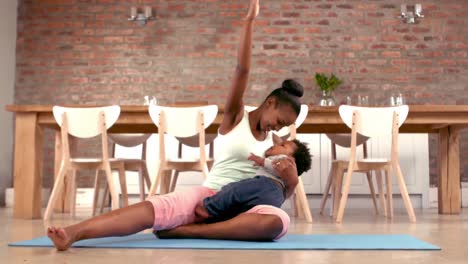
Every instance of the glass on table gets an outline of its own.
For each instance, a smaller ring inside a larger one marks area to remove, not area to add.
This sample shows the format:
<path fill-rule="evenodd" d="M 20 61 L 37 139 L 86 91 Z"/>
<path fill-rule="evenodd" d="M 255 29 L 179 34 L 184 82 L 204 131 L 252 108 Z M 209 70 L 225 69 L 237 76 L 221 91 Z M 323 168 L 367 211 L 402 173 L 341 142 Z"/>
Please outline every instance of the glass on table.
<path fill-rule="evenodd" d="M 390 98 L 390 105 L 393 106 L 397 106 L 405 104 L 405 100 L 406 101 L 402 93 L 397 93 L 399 94 L 391 95 Z"/>
<path fill-rule="evenodd" d="M 359 93 L 358 98 L 358 105 L 361 106 L 368 106 L 369 104 L 369 96 L 367 95 L 360 95 Z"/>
<path fill-rule="evenodd" d="M 348 105 L 365 106 L 369 106 L 369 96 L 367 95 L 358 94 L 355 96 L 346 96 L 346 104 Z"/>
<path fill-rule="evenodd" d="M 157 100 L 155 96 L 149 96 L 148 95 L 144 96 L 143 106 L 144 105 L 157 105 Z"/>

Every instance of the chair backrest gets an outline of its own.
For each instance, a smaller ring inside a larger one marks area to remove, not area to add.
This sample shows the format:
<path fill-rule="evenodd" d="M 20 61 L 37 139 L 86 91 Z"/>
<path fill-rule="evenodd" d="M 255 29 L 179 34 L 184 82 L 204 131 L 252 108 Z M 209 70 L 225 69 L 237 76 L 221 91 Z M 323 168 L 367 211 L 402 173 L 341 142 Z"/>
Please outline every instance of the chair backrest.
<path fill-rule="evenodd" d="M 332 144 L 345 148 L 350 148 L 351 146 L 351 135 L 349 134 L 331 134 L 327 133 L 326 136 L 331 140 Z M 363 136 L 357 133 L 357 137 L 356 146 L 358 146 L 362 144 L 365 144 L 369 137 Z"/>
<path fill-rule="evenodd" d="M 397 127 L 400 127 L 406 119 L 409 109 L 407 105 L 396 106 L 392 107 L 364 107 L 345 105 L 341 105 L 339 108 L 339 113 L 342 120 L 349 128 L 353 128 L 353 124 L 356 120 L 355 128 L 357 133 L 369 137 L 381 135 L 392 135 L 394 121 L 397 121 Z M 394 115 L 396 115 L 398 119 L 394 120 Z"/>
<path fill-rule="evenodd" d="M 213 122 L 217 115 L 218 109 L 217 105 L 213 105 L 192 107 L 169 107 L 154 105 L 149 105 L 149 113 L 152 120 L 159 129 L 160 125 L 161 114 L 164 114 L 165 129 L 165 133 L 169 134 L 176 137 L 188 137 L 193 136 L 199 133 L 198 122 L 199 114 L 201 113 L 203 117 L 203 127 L 206 128 Z"/>
<path fill-rule="evenodd" d="M 339 109 L 340 116 L 346 125 L 351 128 L 351 152 L 349 160 L 351 165 L 352 163 L 356 162 L 356 153 L 357 137 L 358 133 L 364 136 L 371 137 L 384 135 L 391 136 L 391 158 L 392 162 L 398 160 L 398 129 L 406 119 L 409 109 L 407 105 L 391 107 L 360 107 L 356 106 L 342 105 Z"/>
<path fill-rule="evenodd" d="M 201 161 L 206 161 L 205 138 L 205 129 L 213 122 L 217 115 L 218 109 L 217 105 L 212 105 L 192 107 L 166 107 L 154 105 L 150 105 L 149 111 L 152 121 L 158 126 L 159 138 L 159 157 L 160 161 L 166 160 L 164 133 L 179 138 L 190 138 L 196 136 L 199 149 L 199 156 Z"/>
<path fill-rule="evenodd" d="M 244 105 L 244 109 L 249 112 L 253 111 L 259 107 L 247 105 Z"/>
<path fill-rule="evenodd" d="M 182 149 L 184 145 L 189 147 L 196 148 L 200 146 L 199 140 L 199 136 L 193 136 L 189 137 L 185 137 L 187 138 L 180 137 L 176 137 L 179 143 L 178 150 L 178 157 L 182 159 Z M 205 145 L 209 145 L 209 151 L 208 156 L 209 158 L 213 158 L 214 152 L 214 140 L 216 139 L 217 135 L 218 134 L 205 134 Z"/>
<path fill-rule="evenodd" d="M 326 136 L 330 139 L 331 143 L 331 152 L 332 160 L 336 160 L 337 158 L 337 151 L 336 146 L 339 146 L 345 148 L 351 148 L 351 134 L 326 134 Z M 359 134 L 357 134 L 356 141 L 356 146 L 358 146 L 362 145 L 363 155 L 364 159 L 368 157 L 367 152 L 367 144 L 366 144 L 369 137 L 366 137 Z"/>
<path fill-rule="evenodd" d="M 111 106 L 82 108 L 76 108 L 56 106 L 53 107 L 53 114 L 57 123 L 61 128 L 63 125 L 63 115 L 66 114 L 67 128 L 69 134 L 79 138 L 90 138 L 101 134 L 100 119 L 102 114 L 104 114 L 104 122 L 106 129 L 110 128 L 117 120 L 120 114 L 120 107 L 116 105 Z"/>
<path fill-rule="evenodd" d="M 276 134 L 281 137 L 285 137 L 290 135 L 293 132 L 295 138 L 295 131 L 294 131 L 290 131 L 293 129 L 297 129 L 305 120 L 308 114 L 308 106 L 305 104 L 301 104 L 300 112 L 294 124 L 287 127 L 284 127 L 277 131 Z M 253 111 L 254 110 L 258 107 L 247 105 L 246 104 L 243 108 L 249 112 Z"/>
<path fill-rule="evenodd" d="M 114 133 L 112 134 L 108 134 L 109 139 L 114 143 L 125 147 L 134 147 L 145 143 L 151 135 L 152 134 L 121 134 Z"/>
<path fill-rule="evenodd" d="M 146 160 L 146 151 L 147 141 L 152 134 L 148 133 L 149 134 L 133 134 L 115 133 L 113 134 L 108 134 L 108 137 L 111 143 L 111 156 L 115 158 L 116 156 L 116 152 L 117 146 L 123 146 L 121 147 L 131 148 L 136 147 L 140 145 L 142 146 L 141 150 L 140 157 L 142 160 Z"/>
<path fill-rule="evenodd" d="M 107 135 L 107 129 L 111 127 L 117 120 L 120 114 L 120 107 L 115 105 L 113 106 L 82 108 L 76 108 L 56 106 L 53 107 L 53 114 L 56 121 L 61 128 L 62 156 L 63 160 L 69 160 L 70 156 L 70 150 L 68 136 L 69 134 L 79 138 L 89 138 L 101 135 L 102 157 L 105 161 L 109 158 L 108 152 Z"/>

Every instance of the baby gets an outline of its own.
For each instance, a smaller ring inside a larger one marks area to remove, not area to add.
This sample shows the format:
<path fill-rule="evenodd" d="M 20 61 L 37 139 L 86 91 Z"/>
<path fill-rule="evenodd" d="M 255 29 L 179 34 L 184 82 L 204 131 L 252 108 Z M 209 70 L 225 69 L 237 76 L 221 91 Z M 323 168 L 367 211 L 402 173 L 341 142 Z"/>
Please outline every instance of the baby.
<path fill-rule="evenodd" d="M 206 198 L 195 207 L 196 222 L 215 222 L 229 219 L 258 205 L 271 205 L 280 208 L 286 198 L 286 193 L 292 193 L 297 184 L 297 179 L 282 179 L 274 168 L 274 164 L 276 164 L 287 158 L 291 158 L 295 160 L 297 172 L 297 176 L 309 170 L 311 166 L 311 156 L 308 147 L 303 143 L 297 140 L 284 141 L 279 137 L 273 134 L 273 141 L 274 145 L 265 151 L 265 158 L 251 154 L 249 160 L 253 161 L 256 166 L 260 166 L 255 177 L 236 182 L 231 183 L 223 187 L 219 192 L 212 196 Z"/>

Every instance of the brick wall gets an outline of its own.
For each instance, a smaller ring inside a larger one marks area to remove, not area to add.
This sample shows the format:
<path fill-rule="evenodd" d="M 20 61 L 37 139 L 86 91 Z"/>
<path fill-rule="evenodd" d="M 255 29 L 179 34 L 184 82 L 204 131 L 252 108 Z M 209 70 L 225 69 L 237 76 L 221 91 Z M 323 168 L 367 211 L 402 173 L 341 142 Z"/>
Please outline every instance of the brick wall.
<path fill-rule="evenodd" d="M 248 0 L 219 0 L 167 1 L 135 0 L 130 1 L 108 0 L 19 0 L 15 104 L 106 104 L 110 103 L 141 104 L 143 95 L 156 95 L 160 102 L 206 100 L 215 103 L 223 103 L 234 67 L 240 20 L 246 11 Z M 319 94 L 312 77 L 316 71 L 335 72 L 345 83 L 335 92 L 339 102 L 346 96 L 352 93 L 366 94 L 374 104 L 385 104 L 392 93 L 403 93 L 409 104 L 468 104 L 468 71 L 468 22 L 466 18 L 468 4 L 467 0 L 421 1 L 425 17 L 419 25 L 402 24 L 398 19 L 400 0 L 372 1 L 342 0 L 303 0 L 289 1 L 270 0 L 262 1 L 261 14 L 256 22 L 250 88 L 246 95 L 246 103 L 258 103 L 272 88 L 276 88 L 284 78 L 295 77 L 306 87 L 305 103 L 317 104 Z M 158 18 L 142 27 L 126 19 L 133 5 L 139 6 L 150 5 Z M 461 139 L 461 170 L 464 180 L 468 182 L 468 153 L 467 132 L 463 132 Z M 430 137 L 431 182 L 435 183 L 436 168 L 433 161 L 437 152 L 435 136 Z M 49 130 L 45 146 L 46 160 L 50 160 L 53 152 L 53 137 Z M 50 163 L 45 169 L 44 185 L 50 186 L 52 170 Z"/>

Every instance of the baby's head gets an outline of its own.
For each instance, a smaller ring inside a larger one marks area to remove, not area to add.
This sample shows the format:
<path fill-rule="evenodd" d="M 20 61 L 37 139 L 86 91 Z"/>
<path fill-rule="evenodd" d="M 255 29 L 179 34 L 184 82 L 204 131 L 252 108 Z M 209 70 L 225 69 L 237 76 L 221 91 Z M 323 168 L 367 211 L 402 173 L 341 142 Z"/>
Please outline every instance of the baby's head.
<path fill-rule="evenodd" d="M 308 148 L 305 143 L 301 142 L 297 139 L 291 140 L 283 140 L 279 137 L 273 133 L 273 141 L 274 145 L 265 151 L 265 156 L 267 157 L 277 155 L 286 155 L 290 157 L 294 158 L 296 164 L 297 170 L 298 175 L 300 175 L 304 172 L 309 170 L 311 167 L 311 155 Z"/>

